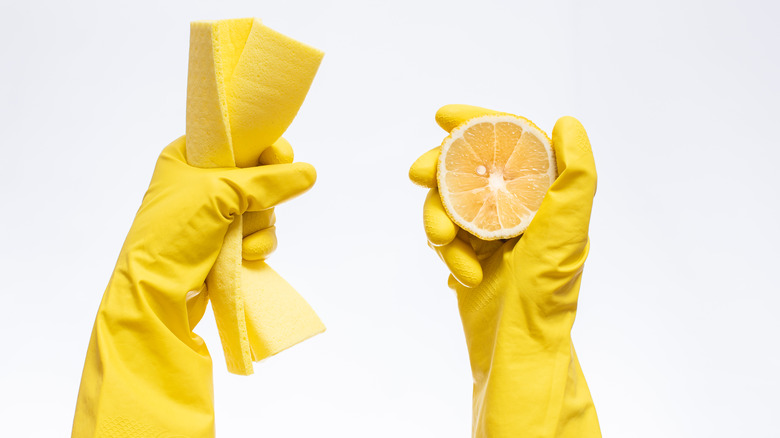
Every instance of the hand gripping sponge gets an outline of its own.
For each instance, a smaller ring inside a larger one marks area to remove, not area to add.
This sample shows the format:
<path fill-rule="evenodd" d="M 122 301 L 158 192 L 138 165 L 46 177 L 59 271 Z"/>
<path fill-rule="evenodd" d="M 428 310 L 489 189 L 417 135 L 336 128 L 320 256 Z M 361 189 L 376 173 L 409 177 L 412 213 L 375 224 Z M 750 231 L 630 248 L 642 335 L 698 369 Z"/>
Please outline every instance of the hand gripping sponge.
<path fill-rule="evenodd" d="M 276 32 L 253 18 L 212 21 L 198 21 L 191 23 L 187 100 L 186 133 L 187 161 L 197 167 L 249 167 L 257 165 L 261 153 L 282 135 L 294 118 L 306 95 L 323 56 L 322 52 Z M 250 224 L 262 222 L 262 213 L 247 213 L 235 219 L 225 237 L 222 249 L 206 281 L 208 296 L 211 301 L 228 368 L 231 373 L 243 375 L 253 374 L 252 362 L 262 360 L 325 330 L 320 319 L 304 299 L 280 276 L 263 261 L 251 261 L 242 259 L 242 238 Z"/>

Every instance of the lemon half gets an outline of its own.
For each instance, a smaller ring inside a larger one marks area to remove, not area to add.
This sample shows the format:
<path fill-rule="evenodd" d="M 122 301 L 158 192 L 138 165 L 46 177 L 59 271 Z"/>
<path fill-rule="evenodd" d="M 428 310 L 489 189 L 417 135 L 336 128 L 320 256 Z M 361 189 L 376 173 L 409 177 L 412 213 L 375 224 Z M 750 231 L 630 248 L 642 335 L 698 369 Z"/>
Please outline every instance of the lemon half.
<path fill-rule="evenodd" d="M 523 233 L 529 225 L 557 174 L 554 152 L 549 136 L 530 121 L 522 117 L 511 115 L 488 115 L 471 119 L 454 128 L 442 144 L 438 165 L 437 180 L 442 203 L 451 219 L 462 228 L 483 240 L 495 240 L 515 237 Z"/>

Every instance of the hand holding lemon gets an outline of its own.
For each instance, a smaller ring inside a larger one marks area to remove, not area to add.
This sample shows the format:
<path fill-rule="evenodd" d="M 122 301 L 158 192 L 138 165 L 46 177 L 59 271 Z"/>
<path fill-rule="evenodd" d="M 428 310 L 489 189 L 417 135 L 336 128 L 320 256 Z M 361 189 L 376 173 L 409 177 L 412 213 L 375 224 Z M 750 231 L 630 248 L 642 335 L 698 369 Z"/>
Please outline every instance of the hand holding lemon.
<path fill-rule="evenodd" d="M 425 153 L 410 168 L 411 181 L 430 189 L 424 205 L 424 223 L 429 245 L 437 252 L 452 273 L 449 284 L 456 292 L 474 378 L 473 437 L 526 436 L 601 437 L 596 411 L 570 338 L 576 312 L 583 267 L 589 250 L 588 230 L 597 177 L 589 140 L 582 125 L 572 117 L 562 117 L 554 127 L 551 140 L 529 120 L 513 115 L 468 105 L 448 105 L 437 111 L 436 122 L 450 134 L 439 147 Z"/>

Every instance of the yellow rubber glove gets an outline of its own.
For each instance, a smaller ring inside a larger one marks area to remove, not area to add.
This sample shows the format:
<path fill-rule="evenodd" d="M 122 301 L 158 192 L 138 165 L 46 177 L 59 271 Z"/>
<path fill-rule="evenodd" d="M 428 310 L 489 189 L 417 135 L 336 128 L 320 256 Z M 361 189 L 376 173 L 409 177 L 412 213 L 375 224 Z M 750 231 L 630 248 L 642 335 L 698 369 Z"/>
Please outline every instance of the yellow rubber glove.
<path fill-rule="evenodd" d="M 549 189 L 538 212 L 526 232 L 520 237 L 502 241 L 482 241 L 455 226 L 443 211 L 436 189 L 437 148 L 421 156 L 411 168 L 410 179 L 431 189 L 424 208 L 424 221 L 429 243 L 452 271 L 449 284 L 456 292 L 474 379 L 472 436 L 496 438 L 509 437 L 601 437 L 594 405 L 573 346 L 570 334 L 575 316 L 582 272 L 589 248 L 588 229 L 597 176 L 589 141 L 583 126 L 575 118 L 563 117 L 556 123 L 552 136 L 559 176 Z M 438 110 L 436 120 L 447 132 L 468 119 L 498 112 L 466 105 L 448 105 Z"/>
<path fill-rule="evenodd" d="M 226 233 L 234 220 L 247 211 L 265 211 L 308 190 L 315 183 L 315 168 L 305 163 L 268 165 L 248 168 L 198 168 L 187 164 L 185 140 L 183 136 L 164 149 L 158 160 L 150 185 L 120 253 L 116 266 L 100 305 L 89 344 L 78 398 L 72 437 L 211 437 L 215 436 L 213 403 L 212 362 L 204 341 L 192 331 L 203 315 L 207 301 L 204 283 L 221 250 Z"/>

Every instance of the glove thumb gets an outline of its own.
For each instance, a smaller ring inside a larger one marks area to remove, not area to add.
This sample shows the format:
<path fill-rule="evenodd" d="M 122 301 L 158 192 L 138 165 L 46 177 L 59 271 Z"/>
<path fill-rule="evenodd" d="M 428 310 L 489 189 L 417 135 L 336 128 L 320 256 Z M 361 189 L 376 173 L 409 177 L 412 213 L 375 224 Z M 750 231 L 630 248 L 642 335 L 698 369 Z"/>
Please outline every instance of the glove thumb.
<path fill-rule="evenodd" d="M 222 211 L 229 214 L 236 212 L 241 213 L 247 211 L 262 211 L 289 200 L 309 190 L 316 181 L 316 169 L 308 163 L 300 163 L 266 165 L 255 167 L 228 170 L 221 173 L 219 180 L 223 182 L 227 188 L 225 199 L 225 205 L 229 211 Z"/>
<path fill-rule="evenodd" d="M 597 183 L 597 174 L 590 144 L 584 128 L 574 117 L 562 117 L 554 126 L 552 140 L 555 151 L 559 175 L 548 190 L 534 218 L 516 248 L 532 254 L 540 259 L 555 260 L 560 264 L 567 260 L 584 261 L 581 254 L 587 250 L 589 222 Z"/>

